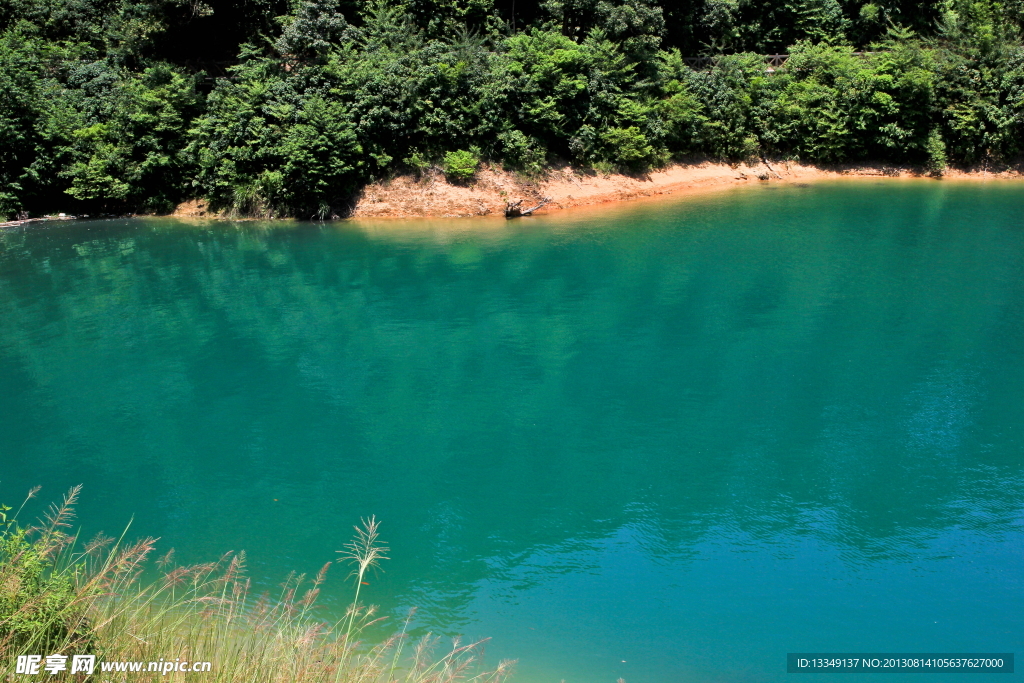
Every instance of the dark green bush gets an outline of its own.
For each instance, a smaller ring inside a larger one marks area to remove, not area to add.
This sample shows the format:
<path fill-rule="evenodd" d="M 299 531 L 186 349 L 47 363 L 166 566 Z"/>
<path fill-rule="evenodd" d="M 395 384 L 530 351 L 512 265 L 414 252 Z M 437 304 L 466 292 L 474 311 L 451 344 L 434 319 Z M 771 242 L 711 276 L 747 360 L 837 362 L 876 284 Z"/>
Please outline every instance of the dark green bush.
<path fill-rule="evenodd" d="M 471 150 L 459 150 L 446 153 L 444 157 L 443 168 L 448 179 L 455 182 L 464 183 L 472 180 L 476 173 L 480 162 L 479 156 Z"/>
<path fill-rule="evenodd" d="M 90 651 L 94 639 L 85 614 L 86 607 L 76 589 L 72 575 L 59 567 L 56 558 L 68 539 L 59 532 L 58 525 L 32 532 L 7 519 L 8 506 L 0 506 L 3 512 L 3 522 L 0 526 L 0 652 L 14 656 L 21 654 L 47 654 L 71 648 L 80 653 Z"/>

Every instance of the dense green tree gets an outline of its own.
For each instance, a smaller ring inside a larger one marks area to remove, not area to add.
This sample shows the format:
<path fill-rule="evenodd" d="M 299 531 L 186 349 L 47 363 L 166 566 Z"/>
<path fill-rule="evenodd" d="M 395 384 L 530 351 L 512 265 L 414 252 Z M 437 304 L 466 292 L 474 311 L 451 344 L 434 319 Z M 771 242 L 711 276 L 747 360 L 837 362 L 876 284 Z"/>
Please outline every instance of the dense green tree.
<path fill-rule="evenodd" d="M 533 174 L 556 161 L 637 171 L 689 154 L 732 160 L 767 155 L 828 163 L 866 159 L 925 165 L 938 171 L 947 164 L 988 164 L 1012 161 L 1024 152 L 1024 0 L 782 0 L 770 4 L 741 0 L 377 0 L 0 0 L 0 215 L 58 210 L 95 212 L 162 211 L 193 195 L 246 214 L 313 216 L 342 214 L 362 183 L 404 170 L 449 167 L 456 151 Z M 764 55 L 790 53 L 785 67 L 769 68 Z"/>
<path fill-rule="evenodd" d="M 197 112 L 200 98 L 196 90 L 196 78 L 181 73 L 165 64 L 157 64 L 140 73 L 116 74 L 109 91 L 81 105 L 97 110 L 71 132 L 70 156 L 72 160 L 59 175 L 71 181 L 65 192 L 73 197 L 109 209 L 124 207 L 153 211 L 168 211 L 185 195 L 188 170 L 181 155 L 188 123 Z"/>
<path fill-rule="evenodd" d="M 43 73 L 41 57 L 42 48 L 39 40 L 31 35 L 31 25 L 25 24 L 0 33 L 0 91 L 3 95 L 0 99 L 0 216 L 14 214 L 33 193 L 36 177 L 41 170 L 39 157 L 43 141 L 37 126 L 40 116 L 40 103 L 43 97 Z"/>
<path fill-rule="evenodd" d="M 197 165 L 196 188 L 222 206 L 231 206 L 243 212 L 271 216 L 276 214 L 329 215 L 339 208 L 353 188 L 362 160 L 362 153 L 347 106 L 330 96 L 318 65 L 293 65 L 260 55 L 247 46 L 242 64 L 233 69 L 234 80 L 223 79 L 210 95 L 207 113 L 198 118 L 190 133 L 191 143 L 184 153 Z"/>

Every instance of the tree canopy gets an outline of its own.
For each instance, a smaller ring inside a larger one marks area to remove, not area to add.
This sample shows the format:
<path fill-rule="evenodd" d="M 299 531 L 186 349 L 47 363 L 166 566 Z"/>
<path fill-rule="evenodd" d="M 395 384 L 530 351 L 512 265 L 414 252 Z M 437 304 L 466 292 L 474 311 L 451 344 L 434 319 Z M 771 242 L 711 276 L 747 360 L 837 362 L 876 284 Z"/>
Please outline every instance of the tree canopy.
<path fill-rule="evenodd" d="M 732 161 L 762 155 L 825 163 L 870 160 L 931 166 L 1009 161 L 1024 153 L 1024 0 L 782 0 L 770 4 L 743 0 L 311 0 L 0 0 L 0 217 L 24 210 L 162 211 L 197 195 L 244 212 L 268 215 L 324 216 L 341 212 L 355 188 L 370 180 L 436 163 L 464 177 L 480 159 L 532 173 L 555 161 L 638 171 L 691 154 Z M 786 66 L 770 69 L 764 55 L 791 54 Z"/>

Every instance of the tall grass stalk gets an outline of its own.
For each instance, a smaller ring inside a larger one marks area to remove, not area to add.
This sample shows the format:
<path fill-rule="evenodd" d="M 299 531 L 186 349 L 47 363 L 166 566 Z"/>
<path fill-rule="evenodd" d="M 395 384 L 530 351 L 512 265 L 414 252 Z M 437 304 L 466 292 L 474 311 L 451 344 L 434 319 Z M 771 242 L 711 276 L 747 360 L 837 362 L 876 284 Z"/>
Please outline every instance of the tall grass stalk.
<path fill-rule="evenodd" d="M 95 654 L 98 661 L 211 661 L 211 672 L 101 674 L 98 665 L 95 680 L 170 681 L 203 681 L 207 683 L 496 683 L 508 677 L 512 663 L 503 660 L 495 669 L 483 670 L 480 660 L 484 641 L 463 644 L 456 640 L 444 655 L 434 656 L 439 640 L 429 634 L 420 639 L 407 657 L 404 653 L 412 613 L 397 633 L 374 645 L 358 639 L 370 625 L 381 621 L 374 608 L 358 604 L 366 572 L 379 564 L 388 548 L 379 541 L 379 523 L 375 518 L 365 519 L 338 559 L 353 562 L 356 584 L 353 601 L 342 618 L 333 623 L 317 618 L 316 602 L 331 563 L 327 562 L 310 582 L 304 574 L 289 574 L 276 595 L 251 596 L 251 582 L 245 575 L 245 553 L 227 553 L 214 562 L 182 566 L 175 563 L 173 550 L 153 560 L 156 538 L 127 542 L 125 533 L 116 539 L 100 535 L 81 546 L 77 534 L 69 531 L 79 491 L 76 487 L 35 526 L 21 527 L 16 516 L 4 518 L 9 508 L 0 509 L 0 665 L 13 674 L 15 658 L 25 654 Z M 48 680 L 83 680 L 64 671 Z"/>
<path fill-rule="evenodd" d="M 367 520 L 362 520 L 363 526 L 354 527 L 356 534 L 352 541 L 346 544 L 346 550 L 336 551 L 342 555 L 337 561 L 351 561 L 357 565 L 352 575 L 356 578 L 354 599 L 349 612 L 349 621 L 346 631 L 346 639 L 350 638 L 359 604 L 359 597 L 364 578 L 368 569 L 378 566 L 381 559 L 389 559 L 383 553 L 389 551 L 388 547 L 378 542 L 379 531 L 379 523 L 374 516 Z"/>

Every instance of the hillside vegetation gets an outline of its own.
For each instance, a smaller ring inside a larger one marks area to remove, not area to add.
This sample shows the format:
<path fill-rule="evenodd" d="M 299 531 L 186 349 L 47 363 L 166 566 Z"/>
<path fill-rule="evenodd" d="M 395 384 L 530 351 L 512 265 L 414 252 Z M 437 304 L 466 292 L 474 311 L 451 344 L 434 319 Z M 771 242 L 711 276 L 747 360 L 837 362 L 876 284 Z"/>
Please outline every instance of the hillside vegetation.
<path fill-rule="evenodd" d="M 781 0 L 769 4 L 750 0 L 398 0 L 0 0 L 0 217 L 18 213 L 166 211 L 184 199 L 201 197 L 220 207 L 255 215 L 327 216 L 344 214 L 354 192 L 368 181 L 433 167 L 445 170 L 452 182 L 470 182 L 481 161 L 534 175 L 555 161 L 607 170 L 642 171 L 687 155 L 735 161 L 760 156 L 826 163 L 871 160 L 923 165 L 940 172 L 946 165 L 999 164 L 1024 153 L 1024 0 Z M 791 54 L 785 65 L 771 68 L 764 55 Z"/>

